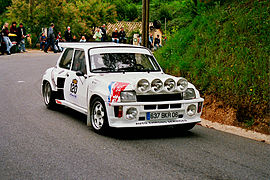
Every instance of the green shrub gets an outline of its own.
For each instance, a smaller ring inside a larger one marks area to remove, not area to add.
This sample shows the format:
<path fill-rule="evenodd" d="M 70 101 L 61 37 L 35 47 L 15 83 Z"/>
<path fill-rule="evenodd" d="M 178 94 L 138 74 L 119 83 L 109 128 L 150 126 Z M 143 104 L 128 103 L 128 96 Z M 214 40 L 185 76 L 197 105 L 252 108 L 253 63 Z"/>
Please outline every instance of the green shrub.
<path fill-rule="evenodd" d="M 270 75 L 269 71 L 270 67 L 269 48 L 270 50 L 269 27 L 269 7 L 266 0 L 256 2 L 249 0 L 243 0 L 239 2 L 225 3 L 222 5 L 217 4 L 194 18 L 190 24 L 185 27 L 180 28 L 174 36 L 167 42 L 165 46 L 156 52 L 155 55 L 163 68 L 169 73 L 180 76 L 184 76 L 198 87 L 201 92 L 205 94 L 213 94 L 230 106 L 237 109 L 237 117 L 239 121 L 252 123 L 251 119 L 263 117 L 269 109 L 270 93 L 269 89 Z"/>

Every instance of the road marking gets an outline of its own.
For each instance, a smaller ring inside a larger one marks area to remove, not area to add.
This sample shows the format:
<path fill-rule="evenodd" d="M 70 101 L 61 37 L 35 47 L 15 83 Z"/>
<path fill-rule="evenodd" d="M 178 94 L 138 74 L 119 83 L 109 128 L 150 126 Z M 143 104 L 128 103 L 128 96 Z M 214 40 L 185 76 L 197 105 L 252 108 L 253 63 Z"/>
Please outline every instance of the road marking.
<path fill-rule="evenodd" d="M 26 81 L 16 81 L 19 83 L 24 83 Z"/>

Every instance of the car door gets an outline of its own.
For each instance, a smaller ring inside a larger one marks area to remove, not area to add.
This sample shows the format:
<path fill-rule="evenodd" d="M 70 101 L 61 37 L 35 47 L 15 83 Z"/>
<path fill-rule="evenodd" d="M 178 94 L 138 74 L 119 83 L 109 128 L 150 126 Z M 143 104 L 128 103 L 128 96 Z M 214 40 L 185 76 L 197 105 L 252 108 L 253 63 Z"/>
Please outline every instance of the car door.
<path fill-rule="evenodd" d="M 64 92 L 65 100 L 69 102 L 84 108 L 87 108 L 87 85 L 86 80 L 87 82 L 87 76 L 86 63 L 85 54 L 84 50 L 78 49 L 76 49 L 74 53 L 71 70 L 68 73 L 65 82 L 64 88 Z"/>
<path fill-rule="evenodd" d="M 58 92 L 59 97 L 56 98 L 60 99 L 64 99 L 64 85 L 67 75 L 71 68 L 72 58 L 74 53 L 74 49 L 72 48 L 68 48 L 66 49 L 65 49 L 58 63 L 57 68 L 54 69 L 52 74 L 54 75 L 53 78 L 57 86 Z"/>

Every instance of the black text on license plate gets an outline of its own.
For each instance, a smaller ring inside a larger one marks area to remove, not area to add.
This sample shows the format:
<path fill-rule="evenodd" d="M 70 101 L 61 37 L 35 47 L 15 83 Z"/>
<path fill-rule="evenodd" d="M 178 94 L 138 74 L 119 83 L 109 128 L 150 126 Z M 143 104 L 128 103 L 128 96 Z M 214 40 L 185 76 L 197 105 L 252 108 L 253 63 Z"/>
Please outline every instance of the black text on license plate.
<path fill-rule="evenodd" d="M 146 117 L 147 120 L 162 119 L 174 119 L 178 118 L 179 114 L 178 112 L 147 112 Z"/>

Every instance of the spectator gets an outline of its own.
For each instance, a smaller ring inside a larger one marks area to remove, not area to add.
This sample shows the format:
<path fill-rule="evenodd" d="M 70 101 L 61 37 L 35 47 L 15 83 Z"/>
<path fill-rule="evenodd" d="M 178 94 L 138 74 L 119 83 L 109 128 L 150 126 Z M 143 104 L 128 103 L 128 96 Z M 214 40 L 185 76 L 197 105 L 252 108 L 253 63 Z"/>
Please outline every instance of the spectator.
<path fill-rule="evenodd" d="M 72 37 L 72 33 L 69 26 L 68 25 L 67 29 L 64 34 L 64 39 L 65 37 L 66 42 L 72 42 L 73 41 Z"/>
<path fill-rule="evenodd" d="M 155 49 L 159 49 L 158 48 L 163 46 L 160 44 L 160 39 L 158 34 L 156 38 L 155 37 L 154 45 Z"/>
<path fill-rule="evenodd" d="M 61 31 L 60 33 L 59 31 L 57 36 L 55 45 L 56 45 L 58 52 L 62 52 L 62 48 L 60 47 L 59 47 L 58 43 L 60 42 L 64 42 L 64 41 L 61 35 Z"/>
<path fill-rule="evenodd" d="M 12 22 L 12 25 L 10 27 L 10 33 L 18 35 L 17 34 L 17 26 L 16 28 L 17 24 L 16 22 Z"/>
<path fill-rule="evenodd" d="M 22 23 L 20 23 L 18 28 L 17 31 L 17 35 L 18 43 L 19 51 L 22 52 L 26 52 L 25 47 L 25 39 L 27 36 L 25 28 L 24 28 Z"/>
<path fill-rule="evenodd" d="M 86 42 L 86 40 L 85 36 L 82 36 L 81 40 L 79 41 L 82 42 Z"/>
<path fill-rule="evenodd" d="M 121 29 L 119 33 L 119 39 L 120 43 L 126 43 L 126 39 L 127 41 L 126 36 L 126 32 L 125 32 L 123 27 L 121 27 Z"/>
<path fill-rule="evenodd" d="M 75 35 L 74 35 L 72 39 L 72 42 L 77 42 L 77 39 Z"/>
<path fill-rule="evenodd" d="M 55 36 L 53 31 L 54 25 L 52 22 L 51 25 L 48 31 L 47 44 L 44 50 L 45 53 L 49 53 L 47 52 L 49 47 L 51 46 L 53 51 L 55 52 L 53 53 L 57 53 L 56 49 L 55 48 Z"/>
<path fill-rule="evenodd" d="M 102 37 L 102 35 L 99 28 L 97 28 L 95 33 L 93 37 L 95 40 L 96 41 L 101 41 Z"/>
<path fill-rule="evenodd" d="M 44 50 L 45 46 L 46 46 L 47 42 L 46 43 L 47 38 L 43 32 L 40 37 L 40 50 Z"/>
<path fill-rule="evenodd" d="M 103 26 L 101 28 L 101 32 L 102 36 L 101 41 L 104 42 L 108 39 L 107 38 L 106 32 L 107 34 L 106 30 L 106 26 L 104 23 Z"/>
<path fill-rule="evenodd" d="M 119 34 L 117 28 L 115 28 L 115 30 L 112 34 L 112 42 L 119 43 Z"/>
<path fill-rule="evenodd" d="M 148 47 L 150 50 L 154 47 L 153 44 L 153 36 L 154 35 L 150 34 L 148 42 Z"/>
<path fill-rule="evenodd" d="M 12 54 L 10 52 L 10 50 L 12 46 L 12 44 L 8 36 L 9 32 L 8 27 L 8 23 L 5 23 L 3 27 L 2 32 L 3 41 L 5 42 L 6 46 L 6 51 L 8 55 Z"/>

